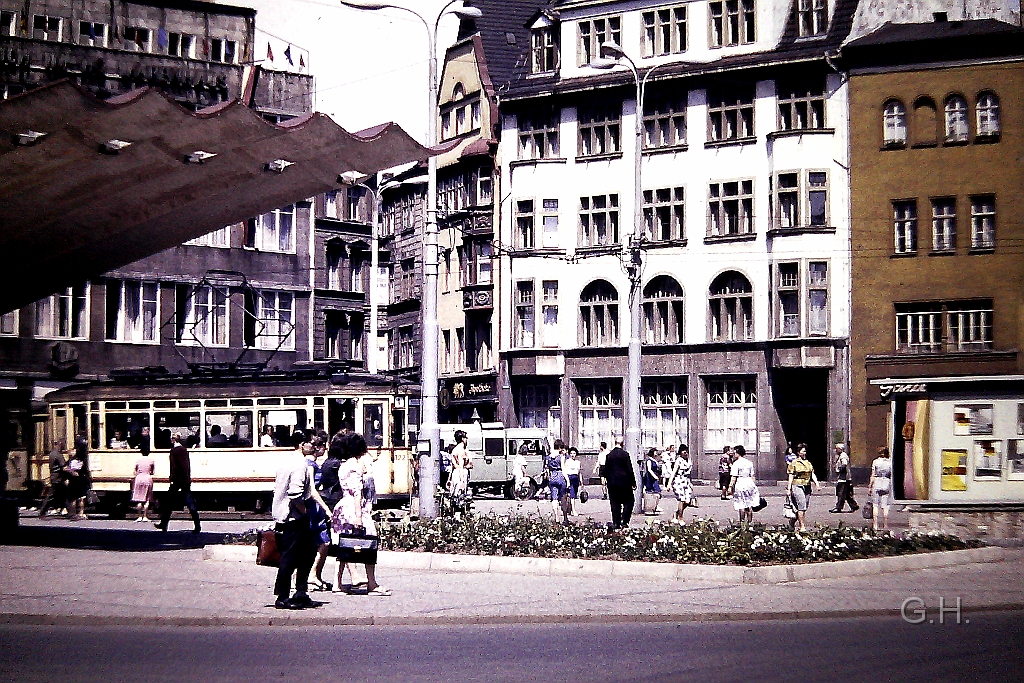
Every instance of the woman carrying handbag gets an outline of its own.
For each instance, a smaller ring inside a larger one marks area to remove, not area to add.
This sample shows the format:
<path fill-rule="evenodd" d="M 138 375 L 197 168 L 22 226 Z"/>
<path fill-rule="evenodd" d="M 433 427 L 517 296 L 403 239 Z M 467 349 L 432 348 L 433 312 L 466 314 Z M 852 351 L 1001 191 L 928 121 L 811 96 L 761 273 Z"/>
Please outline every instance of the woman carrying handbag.
<path fill-rule="evenodd" d="M 332 528 L 338 537 L 338 543 L 332 551 L 338 558 L 338 569 L 334 591 L 339 592 L 350 592 L 359 586 L 354 582 L 347 587 L 342 583 L 344 569 L 352 563 L 364 564 L 366 575 L 366 596 L 391 596 L 391 591 L 379 585 L 375 575 L 376 556 L 378 545 L 377 531 L 372 516 L 373 499 L 375 495 L 364 458 L 367 453 L 366 441 L 361 435 L 353 433 L 348 435 L 341 451 L 342 462 L 338 474 L 342 496 L 333 513 Z"/>

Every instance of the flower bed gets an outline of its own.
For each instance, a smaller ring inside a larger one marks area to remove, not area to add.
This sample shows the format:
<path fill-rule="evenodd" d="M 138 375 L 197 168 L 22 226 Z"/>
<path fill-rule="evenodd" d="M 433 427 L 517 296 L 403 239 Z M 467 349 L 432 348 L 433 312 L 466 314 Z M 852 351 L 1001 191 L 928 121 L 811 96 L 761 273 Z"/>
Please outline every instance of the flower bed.
<path fill-rule="evenodd" d="M 820 526 L 803 533 L 794 532 L 785 527 L 754 526 L 747 528 L 733 525 L 721 527 L 713 520 L 700 520 L 685 524 L 657 523 L 616 531 L 594 523 L 564 526 L 538 516 L 466 514 L 462 519 L 440 517 L 432 520 L 383 522 L 379 524 L 381 550 L 531 557 L 550 557 L 731 565 L 757 565 L 819 562 L 979 547 L 981 543 L 937 533 L 908 533 L 898 536 L 840 525 L 836 527 Z"/>

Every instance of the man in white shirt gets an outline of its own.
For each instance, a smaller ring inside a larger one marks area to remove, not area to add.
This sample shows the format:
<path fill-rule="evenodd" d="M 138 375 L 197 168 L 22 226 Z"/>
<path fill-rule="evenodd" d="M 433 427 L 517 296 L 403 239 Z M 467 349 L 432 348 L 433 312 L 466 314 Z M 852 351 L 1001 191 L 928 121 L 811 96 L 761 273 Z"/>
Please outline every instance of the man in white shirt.
<path fill-rule="evenodd" d="M 608 495 L 607 480 L 605 476 L 604 469 L 607 457 L 611 449 L 609 449 L 606 442 L 601 442 L 599 452 L 597 456 L 597 472 L 601 480 L 602 494 L 602 499 L 607 501 Z"/>
<path fill-rule="evenodd" d="M 513 473 L 515 480 L 515 486 L 517 491 L 523 489 L 529 481 L 526 473 L 527 465 L 526 453 L 528 449 L 527 445 L 523 443 L 520 447 L 513 461 Z"/>
<path fill-rule="evenodd" d="M 315 560 L 317 545 L 316 538 L 311 527 L 307 508 L 312 502 L 311 498 L 312 484 L 306 459 L 297 446 L 282 459 L 276 475 L 272 512 L 276 524 L 277 540 L 281 558 L 274 591 L 277 597 L 275 604 L 276 609 L 301 609 L 314 606 L 307 593 L 308 578 Z M 295 591 L 290 599 L 291 577 L 295 572 Z"/>

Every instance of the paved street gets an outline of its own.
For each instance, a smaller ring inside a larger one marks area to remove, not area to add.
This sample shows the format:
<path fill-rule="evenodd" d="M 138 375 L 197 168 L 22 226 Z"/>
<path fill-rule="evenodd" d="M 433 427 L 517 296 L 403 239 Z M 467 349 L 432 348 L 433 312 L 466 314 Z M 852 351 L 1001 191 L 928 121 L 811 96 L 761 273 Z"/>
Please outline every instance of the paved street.
<path fill-rule="evenodd" d="M 973 617 L 970 624 L 910 625 L 894 618 L 690 624 L 588 624 L 432 627 L 311 627 L 267 630 L 248 628 L 58 627 L 0 626 L 0 680 L 24 683 L 115 681 L 216 681 L 248 683 L 261 680 L 449 682 L 453 681 L 585 681 L 589 683 L 655 681 L 822 681 L 831 680 L 924 682 L 967 681 L 1017 681 L 1024 661 L 1024 642 L 1017 636 L 1024 627 L 1024 613 L 988 613 Z"/>

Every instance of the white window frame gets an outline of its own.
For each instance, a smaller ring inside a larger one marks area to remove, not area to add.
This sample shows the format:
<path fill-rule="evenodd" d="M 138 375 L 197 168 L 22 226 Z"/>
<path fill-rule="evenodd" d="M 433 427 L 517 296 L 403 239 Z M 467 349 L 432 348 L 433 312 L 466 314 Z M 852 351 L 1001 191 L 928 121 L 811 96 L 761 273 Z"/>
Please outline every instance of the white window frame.
<path fill-rule="evenodd" d="M 578 419 L 579 449 L 597 451 L 601 442 L 613 444 L 616 438 L 623 436 L 623 406 L 621 381 L 617 380 L 576 382 L 579 396 Z"/>
<path fill-rule="evenodd" d="M 555 72 L 559 69 L 559 56 L 557 28 L 548 18 L 541 18 L 531 28 L 531 74 Z"/>
<path fill-rule="evenodd" d="M 806 275 L 806 336 L 829 336 L 831 319 L 830 312 L 830 296 L 831 270 L 830 263 L 826 260 L 809 260 L 805 271 Z M 816 321 L 815 310 L 821 310 L 821 321 Z M 815 306 L 815 297 L 820 297 L 821 306 Z M 816 270 L 824 276 L 816 278 Z"/>
<path fill-rule="evenodd" d="M 917 202 L 913 199 L 897 200 L 892 202 L 892 207 L 894 219 L 894 254 L 916 254 L 918 241 L 917 224 Z"/>
<path fill-rule="evenodd" d="M 541 344 L 546 347 L 557 347 L 560 341 L 559 332 L 559 322 L 558 318 L 559 312 L 559 282 L 555 280 L 542 280 L 539 323 L 535 320 L 535 328 L 539 326 Z"/>
<path fill-rule="evenodd" d="M 778 127 L 779 131 L 804 130 L 821 130 L 826 128 L 826 100 L 823 80 L 813 84 L 809 81 L 790 82 L 780 81 L 777 86 Z"/>
<path fill-rule="evenodd" d="M 891 99 L 884 104 L 883 111 L 883 144 L 887 146 L 906 146 L 908 133 L 907 124 L 907 110 L 905 105 L 901 100 Z"/>
<path fill-rule="evenodd" d="M 653 242 L 685 240 L 685 187 L 669 187 L 644 190 L 642 194 L 643 202 L 642 208 L 644 229 L 648 239 Z"/>
<path fill-rule="evenodd" d="M 218 248 L 230 248 L 230 230 L 231 226 L 226 226 L 185 242 L 184 245 Z"/>
<path fill-rule="evenodd" d="M 773 179 L 773 195 L 774 223 L 773 227 L 777 229 L 824 228 L 830 225 L 829 196 L 830 192 L 829 173 L 823 169 L 779 171 Z M 816 216 L 814 208 L 819 194 L 822 212 Z"/>
<path fill-rule="evenodd" d="M 584 287 L 579 299 L 579 347 L 614 347 L 620 345 L 619 314 L 619 297 L 617 289 L 610 283 L 605 280 L 595 280 Z M 602 294 L 596 287 L 593 297 L 585 299 L 583 292 L 596 283 L 607 285 L 607 290 Z"/>
<path fill-rule="evenodd" d="M 680 54 L 686 52 L 688 46 L 687 25 L 687 5 L 679 5 L 670 7 L 663 7 L 642 12 L 641 17 L 641 57 L 663 56 L 673 54 Z"/>
<path fill-rule="evenodd" d="M 553 439 L 561 438 L 561 398 L 558 385 L 552 384 L 531 384 L 518 387 L 516 406 L 520 427 L 547 429 L 549 436 Z"/>
<path fill-rule="evenodd" d="M 554 249 L 559 247 L 559 203 L 558 199 L 552 198 L 545 198 L 540 201 L 540 217 L 539 221 L 535 221 L 535 231 L 539 222 L 540 247 L 546 249 Z"/>
<path fill-rule="evenodd" d="M 740 282 L 734 278 L 741 278 L 747 289 L 734 291 L 725 285 L 723 291 L 716 293 L 709 287 L 708 294 L 709 315 L 708 336 L 711 342 L 749 341 L 755 338 L 754 311 L 754 297 L 753 286 L 745 275 L 737 271 L 726 271 L 732 273 L 732 283 Z M 712 286 L 720 278 L 727 273 L 721 273 L 712 282 Z"/>
<path fill-rule="evenodd" d="M 995 195 L 974 195 L 970 197 L 971 203 L 971 233 L 972 237 L 971 248 L 975 250 L 991 250 L 996 248 L 996 202 Z"/>
<path fill-rule="evenodd" d="M 708 117 L 708 142 L 721 142 L 751 140 L 755 138 L 755 113 L 753 88 L 737 87 L 735 94 L 727 94 L 719 92 L 709 91 L 707 107 Z"/>
<path fill-rule="evenodd" d="M 186 300 L 182 302 L 184 315 L 179 322 L 181 326 L 176 336 L 176 343 L 184 346 L 229 347 L 230 338 L 229 293 L 226 288 L 204 285 L 202 286 L 188 286 L 184 293 Z"/>
<path fill-rule="evenodd" d="M 803 37 L 811 37 L 825 34 L 828 28 L 828 13 L 827 0 L 798 0 L 796 10 L 798 17 L 798 36 Z"/>
<path fill-rule="evenodd" d="M 708 3 L 709 37 L 709 47 L 714 48 L 730 47 L 753 43 L 756 39 L 756 11 L 755 0 L 712 0 Z"/>
<path fill-rule="evenodd" d="M 969 122 L 969 109 L 967 101 L 962 95 L 954 94 L 947 98 L 944 105 L 944 118 L 945 142 L 949 144 L 964 143 L 968 142 L 970 137 Z"/>
<path fill-rule="evenodd" d="M 238 56 L 237 47 L 237 42 L 235 41 L 222 38 L 211 38 L 210 55 L 210 61 L 219 63 L 232 64 L 237 63 Z M 229 58 L 228 52 L 231 53 Z"/>
<path fill-rule="evenodd" d="M 89 339 L 91 284 L 86 284 L 66 287 L 62 291 L 40 300 L 35 303 L 33 333 L 36 338 L 49 339 Z M 47 330 L 39 324 L 44 316 L 49 318 Z M 66 334 L 60 334 L 62 325 L 68 330 Z M 74 329 L 77 315 L 78 329 Z"/>
<path fill-rule="evenodd" d="M 579 247 L 592 247 L 612 246 L 620 243 L 619 206 L 617 193 L 597 195 L 580 197 L 579 204 Z M 598 229 L 603 225 L 603 232 Z"/>
<path fill-rule="evenodd" d="M 713 182 L 709 184 L 708 197 L 708 237 L 730 237 L 754 234 L 754 187 L 752 178 Z M 735 204 L 735 211 L 731 210 Z"/>
<path fill-rule="evenodd" d="M 685 297 L 681 286 L 675 277 L 667 275 L 654 278 L 644 288 L 642 304 L 643 321 L 642 325 L 643 343 L 648 345 L 667 344 L 680 344 L 684 342 L 685 317 Z M 665 289 L 651 290 L 657 281 L 666 282 L 663 278 L 670 279 L 678 290 L 678 294 L 673 294 Z"/>
<path fill-rule="evenodd" d="M 578 158 L 583 158 L 613 154 L 621 154 L 621 121 L 622 113 L 621 106 L 614 103 L 606 104 L 581 106 L 577 109 L 578 117 Z"/>
<path fill-rule="evenodd" d="M 515 322 L 513 346 L 517 348 L 531 348 L 535 346 L 537 338 L 536 329 L 536 298 L 534 280 L 516 280 L 514 292 L 515 300 Z"/>
<path fill-rule="evenodd" d="M 558 158 L 560 153 L 559 142 L 559 135 L 560 113 L 558 109 L 553 108 L 530 116 L 521 113 L 517 118 L 518 140 L 518 159 L 523 160 L 551 159 Z"/>
<path fill-rule="evenodd" d="M 278 208 L 258 216 L 255 220 L 255 227 L 254 244 L 246 245 L 259 251 L 296 254 L 296 228 L 297 206 L 293 204 Z M 287 243 L 282 245 L 282 226 L 288 224 L 287 235 Z M 281 217 L 289 215 L 290 219 L 287 223 Z"/>
<path fill-rule="evenodd" d="M 517 249 L 530 250 L 536 248 L 536 201 L 532 198 L 520 198 L 515 201 L 515 245 Z"/>
<path fill-rule="evenodd" d="M 801 314 L 802 310 L 801 275 L 801 265 L 799 261 L 792 262 L 781 262 L 776 265 L 776 303 L 778 325 L 776 334 L 780 338 L 797 338 L 802 336 Z"/>
<path fill-rule="evenodd" d="M 63 42 L 63 18 L 42 14 L 33 15 L 31 35 L 34 39 L 55 42 Z M 41 29 L 36 26 L 39 19 L 43 20 L 46 28 Z"/>
<path fill-rule="evenodd" d="M 108 28 L 105 23 L 80 20 L 79 25 L 78 44 L 82 45 L 98 47 L 106 47 L 108 43 Z M 88 30 L 83 33 L 82 27 L 87 26 L 91 28 L 93 38 Z"/>
<path fill-rule="evenodd" d="M 0 315 L 0 336 L 14 337 L 19 336 L 20 327 L 20 311 L 16 309 Z M 11 331 L 5 331 L 9 329 Z"/>
<path fill-rule="evenodd" d="M 257 323 L 256 336 L 256 344 L 257 348 L 268 350 L 278 349 L 278 345 L 282 338 L 281 331 L 282 327 L 286 328 L 283 342 L 280 346 L 280 350 L 295 350 L 295 293 L 273 290 L 261 290 L 255 298 Z M 287 306 L 281 304 L 287 297 Z"/>
<path fill-rule="evenodd" d="M 195 59 L 196 36 L 190 34 L 174 32 L 169 32 L 168 37 L 167 55 L 177 57 L 191 59 Z"/>
<path fill-rule="evenodd" d="M 577 56 L 578 66 L 585 66 L 600 57 L 600 46 L 609 41 L 621 46 L 622 42 L 621 35 L 622 19 L 621 15 L 609 15 L 607 16 L 591 18 L 577 22 L 578 49 Z"/>
<path fill-rule="evenodd" d="M 976 103 L 976 135 L 982 138 L 999 137 L 1001 128 L 1000 119 L 1000 106 L 998 97 L 992 92 L 984 92 L 978 95 Z"/>
<path fill-rule="evenodd" d="M 706 412 L 705 453 L 721 452 L 724 446 L 743 445 L 749 453 L 757 453 L 757 412 L 758 408 L 756 378 L 737 378 L 715 379 L 708 378 L 706 382 Z"/>
<path fill-rule="evenodd" d="M 665 96 L 648 98 L 645 103 L 643 120 L 644 126 L 644 149 L 654 149 L 686 146 L 686 128 L 687 92 L 681 93 L 673 93 L 671 97 Z"/>
<path fill-rule="evenodd" d="M 957 301 L 916 304 L 895 304 L 895 348 L 898 353 L 924 354 L 957 353 L 987 351 L 993 349 L 993 326 L 994 312 L 991 300 L 975 301 Z"/>
<path fill-rule="evenodd" d="M 475 205 L 479 206 L 488 205 L 492 205 L 494 200 L 494 184 L 493 180 L 494 172 L 494 168 L 487 166 L 483 166 L 479 168 L 477 175 L 477 188 Z"/>
<path fill-rule="evenodd" d="M 122 48 L 128 50 L 132 50 L 145 53 L 152 53 L 153 30 L 149 28 L 140 26 L 125 26 L 122 31 Z M 145 38 L 142 43 L 138 42 L 138 37 L 140 32 L 145 32 Z M 129 32 L 131 32 L 131 38 L 129 38 Z M 134 44 L 134 48 L 129 46 Z"/>
<path fill-rule="evenodd" d="M 18 17 L 18 12 L 12 11 L 4 10 L 0 12 L 0 36 L 13 36 L 17 35 Z"/>
<path fill-rule="evenodd" d="M 161 290 L 160 284 L 156 282 L 133 280 L 107 279 L 106 284 L 105 309 L 105 341 L 120 343 L 155 345 L 160 344 L 161 312 L 160 308 Z M 111 313 L 110 305 L 112 288 L 115 288 L 118 300 L 115 320 L 111 321 L 109 317 Z M 133 317 L 128 309 L 129 303 L 137 297 L 139 307 Z M 148 308 L 152 313 L 152 330 L 146 331 L 146 312 Z M 113 322 L 113 332 L 111 333 L 111 322 Z"/>
<path fill-rule="evenodd" d="M 957 234 L 956 197 L 940 197 L 931 199 L 932 209 L 932 251 L 938 253 L 954 252 L 956 248 Z"/>
<path fill-rule="evenodd" d="M 641 390 L 641 449 L 644 453 L 650 448 L 662 449 L 668 446 L 689 443 L 689 419 L 687 381 L 686 377 L 643 378 Z"/>

